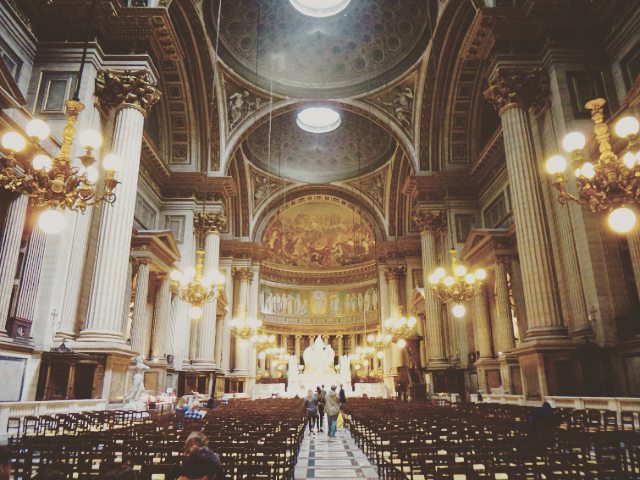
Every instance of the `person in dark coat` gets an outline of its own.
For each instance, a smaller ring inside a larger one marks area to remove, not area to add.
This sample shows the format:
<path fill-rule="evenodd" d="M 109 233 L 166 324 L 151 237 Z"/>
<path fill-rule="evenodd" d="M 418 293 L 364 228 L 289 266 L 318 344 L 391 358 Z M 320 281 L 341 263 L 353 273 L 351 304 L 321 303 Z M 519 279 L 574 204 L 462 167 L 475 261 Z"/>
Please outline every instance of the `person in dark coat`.
<path fill-rule="evenodd" d="M 339 397 L 339 403 L 342 404 L 346 404 L 347 402 L 346 394 L 342 384 L 340 384 Z"/>

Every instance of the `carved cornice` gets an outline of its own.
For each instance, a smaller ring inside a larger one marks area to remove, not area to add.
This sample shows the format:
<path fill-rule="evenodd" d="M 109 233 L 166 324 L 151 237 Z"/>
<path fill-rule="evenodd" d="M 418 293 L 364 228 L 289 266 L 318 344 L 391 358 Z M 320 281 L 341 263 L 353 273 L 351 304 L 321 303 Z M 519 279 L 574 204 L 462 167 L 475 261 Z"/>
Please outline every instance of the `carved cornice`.
<path fill-rule="evenodd" d="M 446 231 L 447 223 L 447 219 L 446 212 L 442 210 L 436 212 L 432 211 L 416 211 L 413 217 L 413 220 L 420 232 L 442 233 L 442 232 Z"/>
<path fill-rule="evenodd" d="M 484 93 L 485 98 L 500 115 L 512 107 L 533 108 L 535 113 L 539 112 L 547 105 L 550 96 L 549 79 L 546 73 L 539 69 L 514 70 L 510 69 L 499 69 L 490 82 L 490 86 Z"/>
<path fill-rule="evenodd" d="M 146 115 L 154 104 L 160 99 L 161 94 L 150 74 L 147 70 L 99 70 L 96 77 L 95 84 L 95 95 L 98 97 L 100 106 L 106 111 L 123 106 L 132 106 L 138 108 Z"/>
<path fill-rule="evenodd" d="M 407 176 L 402 189 L 402 193 L 411 197 L 421 203 L 427 203 L 432 202 L 439 203 L 443 202 L 446 196 L 450 198 L 473 199 L 477 198 L 477 188 L 474 179 L 469 174 L 468 170 L 457 170 L 455 171 L 443 171 L 427 175 L 415 175 Z"/>
<path fill-rule="evenodd" d="M 385 260 L 396 259 L 401 259 L 415 257 L 421 257 L 421 245 L 420 238 L 402 238 L 392 241 L 388 241 L 380 243 L 377 249 L 378 259 L 381 262 Z"/>
<path fill-rule="evenodd" d="M 220 177 L 212 177 L 202 172 L 173 172 L 168 180 L 163 183 L 161 189 L 162 195 L 166 198 L 187 198 L 195 196 L 209 195 L 218 200 L 227 198 L 236 195 L 237 191 L 234 179 L 228 176 Z"/>
<path fill-rule="evenodd" d="M 375 260 L 368 263 L 337 269 L 310 270 L 275 264 L 268 262 L 263 263 L 261 269 L 261 278 L 275 282 L 291 285 L 309 285 L 318 286 L 355 284 L 377 278 L 377 268 Z"/>
<path fill-rule="evenodd" d="M 261 244 L 253 242 L 245 242 L 237 240 L 222 240 L 220 248 L 220 257 L 230 257 L 234 259 L 250 259 L 259 261 L 265 259 L 267 255 L 267 251 Z"/>

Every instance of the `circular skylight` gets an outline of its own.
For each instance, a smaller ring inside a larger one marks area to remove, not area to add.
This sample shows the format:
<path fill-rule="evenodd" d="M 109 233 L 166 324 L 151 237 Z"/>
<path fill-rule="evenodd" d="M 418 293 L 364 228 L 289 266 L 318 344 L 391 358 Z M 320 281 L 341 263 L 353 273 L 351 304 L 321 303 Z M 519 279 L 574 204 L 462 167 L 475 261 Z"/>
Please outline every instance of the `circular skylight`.
<path fill-rule="evenodd" d="M 297 124 L 301 129 L 311 133 L 326 133 L 335 130 L 341 123 L 341 117 L 338 111 L 327 107 L 307 107 L 299 112 L 297 116 Z"/>
<path fill-rule="evenodd" d="M 351 0 L 289 0 L 293 7 L 305 15 L 317 17 L 326 17 L 334 15 L 345 9 Z"/>

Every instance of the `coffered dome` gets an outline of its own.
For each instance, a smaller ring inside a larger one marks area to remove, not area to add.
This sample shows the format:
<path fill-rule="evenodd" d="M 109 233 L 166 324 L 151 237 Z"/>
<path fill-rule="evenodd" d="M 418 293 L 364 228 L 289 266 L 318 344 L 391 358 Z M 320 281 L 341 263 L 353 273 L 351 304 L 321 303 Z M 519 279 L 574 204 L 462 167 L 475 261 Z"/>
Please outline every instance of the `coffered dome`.
<path fill-rule="evenodd" d="M 313 133 L 303 130 L 299 125 L 297 117 L 300 110 L 294 110 L 274 118 L 271 127 L 271 154 L 269 158 L 269 126 L 268 121 L 259 127 L 246 139 L 244 151 L 252 162 L 261 169 L 283 178 L 310 183 L 321 183 L 348 179 L 372 171 L 386 162 L 392 155 L 396 142 L 384 129 L 373 122 L 357 114 L 339 109 L 340 125 L 333 130 L 323 133 Z"/>
<path fill-rule="evenodd" d="M 294 97 L 333 98 L 357 95 L 389 82 L 417 61 L 426 48 L 436 17 L 436 2 L 426 2 L 415 0 L 352 0 L 348 2 L 328 2 L 342 8 L 338 13 L 326 16 L 305 15 L 289 0 L 272 0 L 268 2 L 253 0 L 222 3 L 221 22 L 220 55 L 225 62 L 246 79 L 269 90 L 272 79 L 274 92 Z M 218 4 L 211 0 L 208 6 L 210 34 L 214 36 Z M 432 5 L 432 11 L 428 13 L 427 4 Z"/>

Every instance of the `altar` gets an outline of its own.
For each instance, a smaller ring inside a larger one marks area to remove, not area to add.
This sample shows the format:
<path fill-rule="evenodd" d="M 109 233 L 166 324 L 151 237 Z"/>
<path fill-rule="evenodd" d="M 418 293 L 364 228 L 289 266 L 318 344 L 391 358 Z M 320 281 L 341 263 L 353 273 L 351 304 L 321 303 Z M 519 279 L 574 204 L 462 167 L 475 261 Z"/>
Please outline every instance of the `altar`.
<path fill-rule="evenodd" d="M 297 395 L 301 397 L 306 396 L 307 392 L 323 386 L 327 390 L 333 385 L 339 386 L 341 383 L 347 392 L 351 392 L 351 371 L 349 358 L 346 354 L 339 358 L 339 363 L 335 366 L 335 353 L 331 345 L 324 343 L 322 336 L 318 336 L 312 345 L 305 349 L 303 354 L 304 366 L 300 366 L 295 356 L 289 356 L 288 374 L 288 385 L 286 391 L 286 396 L 293 397 Z"/>

